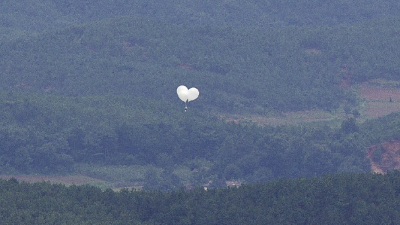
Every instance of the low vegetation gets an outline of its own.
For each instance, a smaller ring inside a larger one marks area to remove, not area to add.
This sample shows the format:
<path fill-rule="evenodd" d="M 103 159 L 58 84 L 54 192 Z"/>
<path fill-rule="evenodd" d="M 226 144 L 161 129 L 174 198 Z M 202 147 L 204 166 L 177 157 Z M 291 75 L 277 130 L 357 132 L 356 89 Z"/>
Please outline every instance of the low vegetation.
<path fill-rule="evenodd" d="M 315 224 L 395 224 L 400 218 L 399 209 L 400 195 L 399 190 L 400 176 L 399 172 L 391 172 L 385 175 L 375 174 L 339 174 L 320 177 L 293 179 L 281 179 L 261 184 L 242 185 L 238 188 L 204 190 L 203 188 L 198 188 L 188 191 L 182 189 L 171 192 L 145 191 L 139 191 L 123 189 L 117 193 L 109 189 L 104 191 L 92 186 L 69 186 L 59 185 L 42 182 L 33 184 L 19 182 L 14 179 L 6 180 L 0 180 L 0 201 L 2 222 L 6 224 L 49 224 L 53 223 L 62 224 Z"/>

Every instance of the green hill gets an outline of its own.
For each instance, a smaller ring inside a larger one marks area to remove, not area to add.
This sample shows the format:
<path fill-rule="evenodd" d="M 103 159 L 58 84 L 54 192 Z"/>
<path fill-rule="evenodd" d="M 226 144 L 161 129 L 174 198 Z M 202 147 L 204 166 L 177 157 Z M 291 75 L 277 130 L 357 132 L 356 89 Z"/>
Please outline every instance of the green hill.
<path fill-rule="evenodd" d="M 397 113 L 385 118 L 376 125 L 370 121 L 360 125 L 355 118 L 348 118 L 339 125 L 330 127 L 322 124 L 270 127 L 261 127 L 251 123 L 243 124 L 227 123 L 217 118 L 221 115 L 234 114 L 267 116 L 298 110 L 315 110 L 335 111 L 344 105 L 350 111 L 359 106 L 359 100 L 350 87 L 371 79 L 380 78 L 399 81 L 399 32 L 398 2 L 390 1 L 380 5 L 373 1 L 348 3 L 294 2 L 285 4 L 278 1 L 240 3 L 236 1 L 216 3 L 207 1 L 197 4 L 181 1 L 158 3 L 154 1 L 99 1 L 66 1 L 3 2 L 0 6 L 1 17 L 0 84 L 1 125 L 0 130 L 0 167 L 3 173 L 32 173 L 59 174 L 84 173 L 99 178 L 110 179 L 118 169 L 141 169 L 138 174 L 126 173 L 120 178 L 125 185 L 142 186 L 146 189 L 172 190 L 182 186 L 211 183 L 215 187 L 225 186 L 225 180 L 240 180 L 244 182 L 262 182 L 284 177 L 306 177 L 341 172 L 366 172 L 371 169 L 365 152 L 369 146 L 397 138 L 396 128 L 385 134 L 379 127 L 398 120 Z M 200 98 L 190 103 L 188 113 L 183 113 L 183 104 L 176 95 L 176 88 L 181 84 L 200 89 Z"/>
<path fill-rule="evenodd" d="M 8 91 L 0 95 L 1 114 L 0 143 L 1 154 L 0 165 L 4 174 L 23 173 L 65 174 L 79 173 L 127 186 L 143 186 L 148 189 L 158 188 L 164 190 L 169 190 L 188 185 L 203 185 L 212 180 L 212 186 L 216 187 L 225 186 L 225 180 L 240 180 L 244 182 L 259 182 L 285 177 L 304 177 L 342 172 L 367 172 L 371 169 L 369 160 L 366 156 L 367 147 L 386 141 L 399 139 L 397 128 L 399 114 L 393 114 L 380 120 L 372 120 L 359 125 L 354 118 L 350 118 L 337 127 L 319 124 L 271 127 L 260 127 L 253 124 L 245 124 L 226 123 L 218 119 L 196 111 L 193 105 L 186 114 L 182 108 L 172 104 L 135 97 L 110 96 L 71 97 L 37 94 L 27 94 Z M 115 175 L 120 173 L 121 177 L 116 179 Z M 124 173 L 120 170 L 131 171 Z"/>
<path fill-rule="evenodd" d="M 193 28 L 151 22 L 136 18 L 120 18 L 87 25 L 75 26 L 61 30 L 4 42 L 0 54 L 3 60 L 0 65 L 2 87 L 34 90 L 60 95 L 101 95 L 108 94 L 141 96 L 147 98 L 169 102 L 176 102 L 175 89 L 181 84 L 198 87 L 201 92 L 201 101 L 192 102 L 205 111 L 213 109 L 218 111 L 266 113 L 270 111 L 287 111 L 311 109 L 333 110 L 345 101 L 355 104 L 355 98 L 351 93 L 347 93 L 339 86 L 346 78 L 355 83 L 374 78 L 399 79 L 397 66 L 399 49 L 396 30 L 400 22 L 396 19 L 371 22 L 355 27 L 348 26 L 328 27 L 297 27 L 258 29 L 211 28 L 213 27 Z"/>

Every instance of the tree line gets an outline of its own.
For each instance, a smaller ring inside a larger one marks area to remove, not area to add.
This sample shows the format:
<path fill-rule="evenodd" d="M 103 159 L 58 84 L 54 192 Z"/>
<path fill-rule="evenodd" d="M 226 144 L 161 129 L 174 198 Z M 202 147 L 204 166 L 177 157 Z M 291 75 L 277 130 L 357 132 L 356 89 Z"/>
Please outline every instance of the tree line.
<path fill-rule="evenodd" d="M 19 182 L 14 178 L 7 180 L 0 180 L 0 201 L 2 222 L 8 224 L 110 224 L 315 224 L 394 224 L 400 219 L 399 204 L 399 191 L 400 174 L 397 170 L 384 175 L 364 173 L 356 174 L 339 174 L 313 178 L 281 179 L 262 184 L 244 185 L 240 188 L 210 189 L 197 188 L 190 191 L 182 189 L 170 192 L 123 190 L 116 193 L 110 189 L 103 191 L 98 188 L 90 186 L 67 186 L 43 182 L 34 184 Z"/>

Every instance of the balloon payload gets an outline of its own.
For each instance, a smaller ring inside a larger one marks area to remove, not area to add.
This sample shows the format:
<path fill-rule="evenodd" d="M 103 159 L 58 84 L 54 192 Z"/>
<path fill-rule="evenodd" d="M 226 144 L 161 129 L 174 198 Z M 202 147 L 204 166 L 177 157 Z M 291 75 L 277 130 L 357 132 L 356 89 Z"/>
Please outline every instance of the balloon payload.
<path fill-rule="evenodd" d="M 186 86 L 182 85 L 178 87 L 177 90 L 178 97 L 184 102 L 185 102 L 185 113 L 187 109 L 187 103 L 190 101 L 192 101 L 198 98 L 199 94 L 199 92 L 197 88 L 193 87 L 189 89 Z"/>

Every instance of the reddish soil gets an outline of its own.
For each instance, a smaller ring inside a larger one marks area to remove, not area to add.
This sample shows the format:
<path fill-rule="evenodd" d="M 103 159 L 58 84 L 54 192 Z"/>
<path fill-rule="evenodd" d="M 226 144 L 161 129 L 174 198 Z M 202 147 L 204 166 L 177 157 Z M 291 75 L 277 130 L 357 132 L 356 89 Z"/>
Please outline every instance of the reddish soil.
<path fill-rule="evenodd" d="M 392 141 L 388 142 L 384 142 L 378 145 L 374 145 L 369 147 L 367 153 L 367 158 L 370 160 L 371 164 L 371 171 L 373 172 L 382 174 L 389 170 L 398 169 L 400 169 L 400 141 Z M 376 151 L 380 151 L 381 152 L 376 152 Z"/>
<path fill-rule="evenodd" d="M 318 55 L 322 53 L 323 52 L 319 49 L 315 48 L 309 48 L 305 49 L 306 52 L 310 54 L 317 54 Z"/>
<path fill-rule="evenodd" d="M 361 84 L 358 92 L 359 96 L 365 103 L 362 110 L 360 119 L 364 119 L 381 117 L 396 112 L 400 112 L 400 82 L 391 81 L 380 79 L 376 79 Z M 291 124 L 303 122 L 328 121 L 337 118 L 344 118 L 345 115 L 337 114 L 332 114 L 321 111 L 304 111 L 300 112 L 296 112 L 284 113 L 280 116 L 274 117 L 268 117 L 254 116 L 242 117 L 238 115 L 232 116 L 225 118 L 227 122 L 234 122 L 236 123 L 248 120 L 263 125 L 271 125 L 275 126 L 283 124 Z M 371 161 L 371 171 L 377 173 L 384 173 L 388 170 L 396 169 L 400 169 L 400 140 L 387 141 L 380 144 L 371 146 L 368 149 L 366 157 Z M 356 88 L 351 85 L 350 80 L 351 72 L 348 68 L 344 66 L 341 71 L 344 73 L 344 79 L 341 85 L 344 88 Z M 314 51 L 310 50 L 309 53 L 315 53 Z"/>
<path fill-rule="evenodd" d="M 367 103 L 364 114 L 368 117 L 379 117 L 387 115 L 391 113 L 400 111 L 400 91 L 398 82 L 392 82 L 392 83 L 382 80 L 372 80 L 374 81 L 367 82 L 361 85 L 361 89 L 359 95 L 361 98 L 365 99 L 366 103 Z"/>
<path fill-rule="evenodd" d="M 194 70 L 194 68 L 192 66 L 184 64 L 181 64 L 180 63 L 179 68 L 186 70 Z"/>
<path fill-rule="evenodd" d="M 392 101 L 399 101 L 400 99 L 400 90 L 395 90 L 385 89 L 373 87 L 363 86 L 360 95 L 362 97 L 368 99 L 368 101 L 380 101 L 389 102 L 390 100 L 391 97 L 392 99 Z"/>
<path fill-rule="evenodd" d="M 366 105 L 364 115 L 371 118 L 384 116 L 394 112 L 400 112 L 400 83 L 378 79 L 361 84 L 360 97 L 366 101 Z M 384 142 L 377 145 L 369 146 L 366 157 L 371 161 L 371 171 L 377 173 L 384 173 L 389 170 L 400 169 L 400 140 L 394 140 L 392 141 Z"/>

